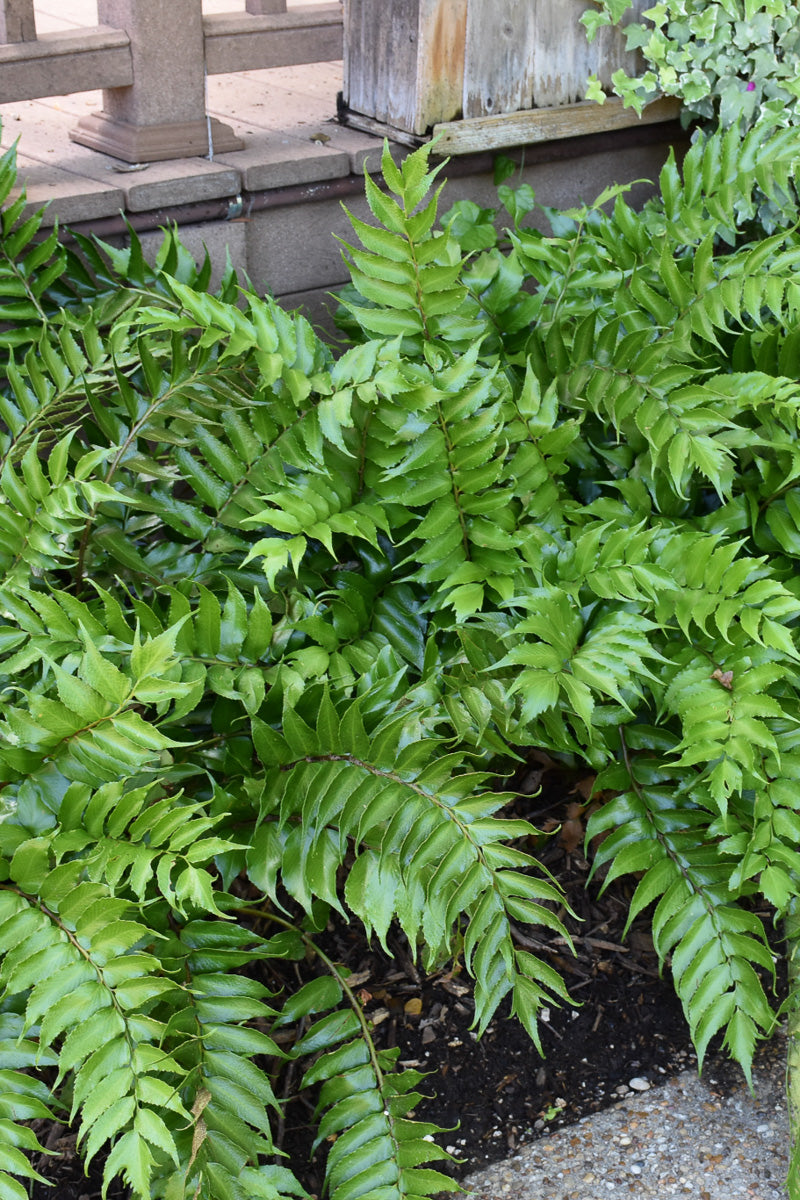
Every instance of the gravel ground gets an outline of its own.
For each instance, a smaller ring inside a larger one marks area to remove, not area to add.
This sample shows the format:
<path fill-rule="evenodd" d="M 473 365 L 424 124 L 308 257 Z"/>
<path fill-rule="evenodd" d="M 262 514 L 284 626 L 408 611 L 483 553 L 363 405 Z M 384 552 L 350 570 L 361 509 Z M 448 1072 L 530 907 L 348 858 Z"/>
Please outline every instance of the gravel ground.
<path fill-rule="evenodd" d="M 513 1157 L 467 1177 L 463 1185 L 476 1200 L 604 1200 L 635 1195 L 638 1200 L 658 1200 L 690 1196 L 695 1200 L 786 1200 L 783 1183 L 788 1167 L 789 1138 L 784 1085 L 785 1041 L 778 1035 L 760 1051 L 753 1074 L 755 1095 L 751 1095 L 742 1079 L 725 1064 L 711 1064 L 700 1081 L 695 1072 L 684 1072 L 664 1085 L 650 1088 L 647 1080 L 634 1078 L 630 1097 L 603 1112 L 587 1117 L 523 1148 Z"/>

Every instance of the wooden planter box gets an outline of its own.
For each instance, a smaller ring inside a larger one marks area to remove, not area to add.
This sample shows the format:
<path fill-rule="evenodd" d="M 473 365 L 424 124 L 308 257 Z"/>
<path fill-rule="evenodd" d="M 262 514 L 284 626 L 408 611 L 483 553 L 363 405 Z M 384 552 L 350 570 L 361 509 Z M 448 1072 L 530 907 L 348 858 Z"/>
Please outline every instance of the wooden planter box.
<path fill-rule="evenodd" d="M 637 69 L 636 55 L 624 51 L 624 35 L 618 28 L 604 28 L 590 45 L 578 17 L 591 5 L 585 0 L 345 0 L 344 80 L 342 114 L 345 123 L 415 145 L 435 131 L 442 134 L 442 152 L 463 153 L 561 137 L 638 123 L 636 115 L 613 100 L 602 106 L 583 102 L 588 76 L 594 72 L 609 86 L 612 73 L 622 66 L 631 73 Z M 676 116 L 677 107 L 672 101 L 651 105 L 645 119 L 664 120 Z M 650 0 L 635 0 L 629 20 L 648 6 Z"/>

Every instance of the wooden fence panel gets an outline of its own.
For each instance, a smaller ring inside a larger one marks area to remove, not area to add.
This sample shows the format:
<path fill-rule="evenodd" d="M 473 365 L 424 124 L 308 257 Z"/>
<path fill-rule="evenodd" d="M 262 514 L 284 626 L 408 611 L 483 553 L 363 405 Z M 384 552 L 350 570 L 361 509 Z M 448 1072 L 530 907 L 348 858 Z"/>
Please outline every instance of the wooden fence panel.
<path fill-rule="evenodd" d="M 368 121 L 412 134 L 423 134 L 436 121 L 452 120 L 461 114 L 467 13 L 467 0 L 345 0 L 344 93 L 348 110 L 367 116 Z"/>
<path fill-rule="evenodd" d="M 467 127 L 457 136 L 452 123 L 481 121 L 479 141 L 488 138 L 495 144 L 517 144 L 529 126 L 525 114 L 543 112 L 542 135 L 564 136 L 569 123 L 551 121 L 543 115 L 552 108 L 568 108 L 584 100 L 588 77 L 595 72 L 606 87 L 620 66 L 633 73 L 638 67 L 637 54 L 625 52 L 625 36 L 620 28 L 602 28 L 591 44 L 579 18 L 591 5 L 590 0 L 345 0 L 344 120 L 350 125 L 401 137 L 413 143 L 433 128 L 448 125 L 447 138 L 453 147 L 472 136 Z M 585 132 L 587 124 L 602 129 L 608 114 L 610 128 L 636 122 L 635 114 L 583 107 L 575 112 L 575 134 Z M 625 22 L 636 19 L 652 0 L 635 0 Z M 506 116 L 511 141 L 503 143 L 501 129 Z"/>
<path fill-rule="evenodd" d="M 415 133 L 425 133 L 436 120 L 449 120 L 461 113 L 464 82 L 465 44 L 467 34 L 468 0 L 426 0 L 421 6 L 419 27 L 417 68 L 419 75 L 415 116 Z M 451 117 L 437 116 L 431 117 L 431 113 L 450 113 Z"/>
<path fill-rule="evenodd" d="M 597 73 L 603 85 L 610 85 L 612 73 L 623 66 L 630 74 L 638 68 L 636 54 L 625 52 L 625 38 L 621 29 L 614 27 L 602 28 L 592 43 L 588 42 L 586 31 L 578 18 L 592 5 L 583 0 L 525 0 L 533 14 L 535 25 L 535 49 L 533 54 L 531 101 L 519 107 L 547 107 L 573 103 L 585 98 L 586 82 L 590 74 Z M 633 9 L 627 14 L 625 23 L 636 18 L 649 4 L 649 0 L 634 0 Z"/>
<path fill-rule="evenodd" d="M 344 91 L 349 106 L 377 121 L 395 125 L 404 130 L 413 129 L 415 103 L 416 45 L 407 31 L 417 31 L 418 0 L 390 0 L 385 5 L 371 0 L 348 0 L 345 12 Z"/>
<path fill-rule="evenodd" d="M 533 90 L 533 66 L 538 33 L 537 0 L 469 0 L 466 37 L 463 97 L 463 113 L 466 118 L 507 113 L 531 107 Z"/>

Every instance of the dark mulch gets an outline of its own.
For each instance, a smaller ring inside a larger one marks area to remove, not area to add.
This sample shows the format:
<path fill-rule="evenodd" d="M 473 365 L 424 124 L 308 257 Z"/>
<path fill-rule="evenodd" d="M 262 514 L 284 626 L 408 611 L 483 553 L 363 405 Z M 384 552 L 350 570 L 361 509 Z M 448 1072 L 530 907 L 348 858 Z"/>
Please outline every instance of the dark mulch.
<path fill-rule="evenodd" d="M 30 1194 L 33 1200 L 100 1200 L 102 1191 L 103 1157 L 98 1155 L 89 1166 L 88 1176 L 84 1172 L 83 1164 L 76 1150 L 77 1131 L 72 1131 L 61 1124 L 36 1121 L 32 1123 L 42 1145 L 55 1154 L 35 1158 L 32 1165 L 53 1187 L 33 1182 Z M 129 1200 L 129 1189 L 119 1180 L 115 1180 L 110 1186 L 106 1194 L 106 1200 Z"/>
<path fill-rule="evenodd" d="M 418 1107 L 417 1116 L 452 1130 L 440 1140 L 461 1161 L 450 1169 L 456 1177 L 508 1155 L 524 1143 L 604 1107 L 628 1093 L 633 1079 L 654 1086 L 696 1063 L 683 1015 L 668 977 L 661 979 L 646 916 L 636 920 L 624 940 L 622 936 L 633 886 L 629 881 L 616 881 L 601 896 L 599 880 L 588 883 L 589 865 L 583 855 L 583 830 L 591 779 L 557 772 L 543 755 L 513 781 L 521 793 L 516 813 L 555 832 L 534 848 L 565 891 L 577 918 L 561 913 L 575 943 L 576 956 L 549 931 L 536 930 L 535 951 L 560 971 L 578 1008 L 553 1006 L 542 1014 L 541 1033 L 545 1058 L 541 1058 L 520 1025 L 502 1008 L 480 1041 L 471 1030 L 474 1010 L 469 979 L 451 968 L 427 978 L 418 969 L 400 932 L 389 938 L 393 957 L 366 942 L 358 927 L 333 922 L 323 940 L 326 952 L 351 969 L 379 1046 L 400 1046 L 400 1063 L 433 1073 L 426 1084 L 431 1097 Z M 311 1100 L 305 1097 L 288 1102 L 280 1142 L 311 1195 L 321 1196 L 324 1147 L 308 1158 L 313 1135 Z M 99 1165 L 86 1180 L 74 1152 L 74 1140 L 64 1129 L 50 1132 L 51 1146 L 64 1154 L 38 1167 L 56 1186 L 57 1200 L 99 1200 Z M 732 1069 L 715 1053 L 706 1068 L 719 1078 Z M 54 1190 L 34 1187 L 31 1200 L 45 1200 Z M 122 1187 L 108 1191 L 109 1200 L 124 1200 L 127 1194 Z"/>

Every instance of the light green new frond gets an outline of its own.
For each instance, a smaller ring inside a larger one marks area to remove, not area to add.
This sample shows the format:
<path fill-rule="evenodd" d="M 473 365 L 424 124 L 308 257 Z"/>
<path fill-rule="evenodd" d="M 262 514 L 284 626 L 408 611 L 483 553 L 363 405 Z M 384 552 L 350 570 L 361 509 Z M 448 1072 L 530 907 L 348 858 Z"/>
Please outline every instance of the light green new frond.
<path fill-rule="evenodd" d="M 713 639 L 717 636 L 730 643 L 743 636 L 757 645 L 793 659 L 798 657 L 790 624 L 800 611 L 800 603 L 791 590 L 766 568 L 764 559 L 751 557 L 742 552 L 742 543 L 723 540 L 718 534 L 703 535 L 689 532 L 674 534 L 657 543 L 657 562 L 663 570 L 668 571 L 677 586 L 663 591 L 658 597 L 655 607 L 655 618 L 663 625 L 674 619 L 690 641 L 696 630 Z"/>
<path fill-rule="evenodd" d="M 771 779 L 739 796 L 732 797 L 727 813 L 713 824 L 711 832 L 720 838 L 720 849 L 732 859 L 729 886 L 734 893 L 748 894 L 754 884 L 781 917 L 791 912 L 796 894 L 796 879 L 800 869 L 800 854 L 797 849 L 800 826 L 797 810 L 797 781 L 800 776 L 800 759 L 796 751 L 794 727 L 780 722 L 776 738 L 781 764 L 780 776 Z"/>
<path fill-rule="evenodd" d="M 243 522 L 247 528 L 270 529 L 271 536 L 260 539 L 251 546 L 243 564 L 263 557 L 263 565 L 270 587 L 274 588 L 276 575 L 291 561 L 294 571 L 298 571 L 310 540 L 321 542 L 330 555 L 334 557 L 333 535 L 343 535 L 349 538 L 362 539 L 377 548 L 379 531 L 388 533 L 389 523 L 381 505 L 358 500 L 345 480 L 328 481 L 310 477 L 295 480 L 293 489 L 274 493 L 259 498 L 268 504 Z"/>
<path fill-rule="evenodd" d="M 242 311 L 238 304 L 239 295 L 230 299 L 217 297 L 165 276 L 164 281 L 178 307 L 177 313 L 161 307 L 140 309 L 136 319 L 139 326 L 185 336 L 190 331 L 202 331 L 199 337 L 190 339 L 195 360 L 201 363 L 211 350 L 211 361 L 234 360 L 228 365 L 235 375 L 241 368 L 241 360 L 251 353 L 262 384 L 273 389 L 300 407 L 314 387 L 318 377 L 324 378 L 331 359 L 330 353 L 303 316 L 284 312 L 273 300 L 248 293 L 246 310 Z"/>
<path fill-rule="evenodd" d="M 580 434 L 580 419 L 563 419 L 556 387 L 552 384 L 544 389 L 530 357 L 525 364 L 524 378 L 507 404 L 504 432 L 514 448 L 508 459 L 507 473 L 528 523 L 551 528 L 561 521 L 572 505 L 563 477 L 569 469 L 569 457 Z"/>
<path fill-rule="evenodd" d="M 506 639 L 515 643 L 497 667 L 523 667 L 509 680 L 510 691 L 521 695 L 521 722 L 530 725 L 547 710 L 557 710 L 562 721 L 568 721 L 581 743 L 595 740 L 596 706 L 610 701 L 618 707 L 618 723 L 628 721 L 633 714 L 632 704 L 640 702 L 656 678 L 650 665 L 663 661 L 653 637 L 659 627 L 639 612 L 608 604 L 582 608 L 566 589 L 537 589 L 515 602 L 531 613 L 511 627 Z"/>
<path fill-rule="evenodd" d="M 731 794 L 764 784 L 768 776 L 781 773 L 781 759 L 775 722 L 784 720 L 788 714 L 773 687 L 785 674 L 773 655 L 748 645 L 740 636 L 731 646 L 718 643 L 710 658 L 688 652 L 682 655 L 664 695 L 664 708 L 680 717 L 683 737 L 676 749 L 681 755 L 678 763 L 683 766 L 706 765 L 710 800 L 724 816 Z"/>
<path fill-rule="evenodd" d="M 367 335 L 403 339 L 404 346 L 420 348 L 425 341 L 438 340 L 465 348 L 483 332 L 483 321 L 477 319 L 461 278 L 462 258 L 459 245 L 448 231 L 434 230 L 441 187 L 433 192 L 433 183 L 442 165 L 428 171 L 431 147 L 428 143 L 409 155 L 398 169 L 387 150 L 382 158 L 383 183 L 398 199 L 386 194 L 367 174 L 365 182 L 367 203 L 379 227 L 370 226 L 347 213 L 363 251 L 342 243 L 357 301 L 345 299 L 345 307 Z"/>
<path fill-rule="evenodd" d="M 91 494 L 91 485 L 83 486 L 68 475 L 68 460 L 71 436 L 53 447 L 48 463 L 43 468 L 37 439 L 33 442 L 18 464 L 14 465 L 7 458 L 0 474 L 0 567 L 6 580 L 27 584 L 32 575 L 68 569 L 76 559 L 70 543 L 85 525 L 87 493 Z"/>
<path fill-rule="evenodd" d="M 178 794 L 161 795 L 158 787 L 127 788 L 117 781 L 106 784 L 94 792 L 84 785 L 73 784 L 67 791 L 59 809 L 60 829 L 53 838 L 52 847 L 57 858 L 82 850 L 81 865 L 89 881 L 107 884 L 116 894 L 128 890 L 141 902 L 151 899 L 154 891 L 161 894 L 182 917 L 195 910 L 218 913 L 212 876 L 206 866 L 215 856 L 238 848 L 233 840 L 217 837 L 214 832 L 224 815 L 207 816 L 203 804 L 188 802 Z"/>
<path fill-rule="evenodd" d="M 141 705 L 166 705 L 184 694 L 187 686 L 172 678 L 179 624 L 154 636 L 142 637 L 135 631 L 128 663 L 103 656 L 84 627 L 80 631 L 81 655 L 67 654 L 60 662 L 42 646 L 38 653 L 41 677 L 27 689 L 18 689 L 25 705 L 1 704 L 8 759 L 13 770 L 15 756 L 21 760 L 18 769 L 31 770 L 39 755 L 39 763 L 55 760 L 66 777 L 96 785 L 118 777 L 120 767 L 127 766 L 133 774 L 157 753 L 175 744 L 139 713 Z M 118 754 L 112 771 L 111 755 Z M 96 778 L 90 774 L 94 765 Z"/>
<path fill-rule="evenodd" d="M 464 354 L 450 354 L 440 347 L 428 346 L 426 361 L 411 372 L 396 371 L 391 394 L 372 417 L 367 428 L 366 452 L 373 465 L 365 471 L 364 481 L 398 521 L 405 515 L 402 544 L 408 547 L 406 565 L 417 567 L 408 578 L 434 592 L 433 608 L 452 607 L 460 619 L 482 608 L 484 596 L 505 598 L 511 594 L 517 543 L 515 496 L 509 477 L 507 435 L 503 425 L 503 404 L 509 389 L 504 378 L 481 362 L 479 342 Z"/>

